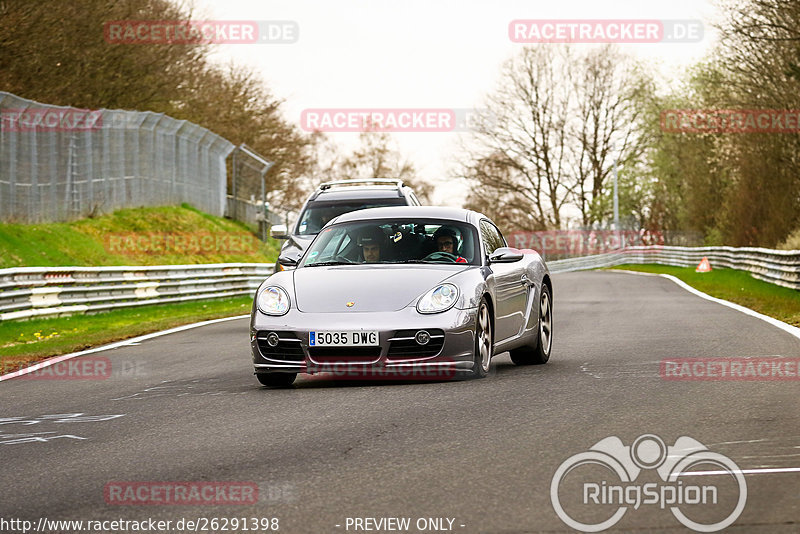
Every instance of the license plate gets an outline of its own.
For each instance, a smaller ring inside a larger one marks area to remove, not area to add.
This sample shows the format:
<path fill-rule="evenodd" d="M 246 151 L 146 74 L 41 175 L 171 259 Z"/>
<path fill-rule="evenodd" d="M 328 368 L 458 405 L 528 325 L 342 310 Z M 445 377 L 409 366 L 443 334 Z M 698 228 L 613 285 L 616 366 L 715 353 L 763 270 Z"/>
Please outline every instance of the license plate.
<path fill-rule="evenodd" d="M 379 346 L 379 337 L 377 331 L 311 331 L 309 339 L 309 346 Z"/>

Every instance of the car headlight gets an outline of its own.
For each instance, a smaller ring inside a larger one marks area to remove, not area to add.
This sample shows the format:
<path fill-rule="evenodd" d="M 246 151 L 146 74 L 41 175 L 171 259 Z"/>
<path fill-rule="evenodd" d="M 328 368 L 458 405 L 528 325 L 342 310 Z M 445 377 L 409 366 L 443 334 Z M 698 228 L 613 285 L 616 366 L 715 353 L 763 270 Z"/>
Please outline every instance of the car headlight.
<path fill-rule="evenodd" d="M 456 286 L 449 283 L 441 284 L 429 291 L 418 300 L 417 307 L 417 311 L 424 314 L 437 313 L 445 311 L 451 308 L 456 303 L 458 296 L 458 290 Z"/>
<path fill-rule="evenodd" d="M 257 305 L 259 310 L 265 314 L 270 315 L 275 315 L 279 316 L 287 313 L 290 306 L 290 301 L 287 292 L 278 286 L 269 286 L 260 291 L 257 297 Z"/>

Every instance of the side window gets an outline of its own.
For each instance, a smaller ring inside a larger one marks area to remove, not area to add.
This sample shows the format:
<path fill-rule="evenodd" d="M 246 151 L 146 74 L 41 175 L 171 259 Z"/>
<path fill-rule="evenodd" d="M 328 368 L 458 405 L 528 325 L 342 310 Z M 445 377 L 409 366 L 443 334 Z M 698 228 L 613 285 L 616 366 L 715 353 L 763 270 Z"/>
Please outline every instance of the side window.
<path fill-rule="evenodd" d="M 320 242 L 315 248 L 316 250 L 309 253 L 308 263 L 312 264 L 319 261 L 327 261 L 338 258 L 345 250 L 351 241 L 349 235 L 343 229 L 338 228 L 333 230 L 326 230 L 326 235 L 323 235 Z"/>
<path fill-rule="evenodd" d="M 502 247 L 506 247 L 509 245 L 508 244 L 502 233 L 495 225 L 490 223 L 490 225 L 494 230 L 497 236 L 499 245 L 498 244 L 498 248 Z"/>
<path fill-rule="evenodd" d="M 422 205 L 421 204 L 414 193 L 410 192 L 409 194 L 409 198 L 411 202 L 410 206 L 411 205 L 418 206 Z"/>
<path fill-rule="evenodd" d="M 482 220 L 480 223 L 480 227 L 482 239 L 485 245 L 487 254 L 490 254 L 499 248 L 506 246 L 505 240 L 500 232 L 493 224 L 486 220 Z"/>

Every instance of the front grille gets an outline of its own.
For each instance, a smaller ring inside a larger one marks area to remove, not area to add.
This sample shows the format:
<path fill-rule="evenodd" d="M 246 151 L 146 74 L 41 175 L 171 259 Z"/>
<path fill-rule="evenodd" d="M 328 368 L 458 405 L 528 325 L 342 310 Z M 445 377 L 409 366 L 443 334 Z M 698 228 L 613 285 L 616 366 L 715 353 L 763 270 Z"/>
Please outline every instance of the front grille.
<path fill-rule="evenodd" d="M 256 339 L 259 350 L 262 356 L 269 359 L 298 362 L 303 362 L 305 358 L 300 342 L 296 335 L 292 332 L 284 331 L 276 331 L 279 337 L 279 342 L 276 347 L 271 347 L 267 342 L 266 338 L 270 331 L 259 331 Z"/>
<path fill-rule="evenodd" d="M 425 329 L 431 336 L 429 343 L 425 345 L 418 345 L 414 338 L 416 334 L 419 330 L 405 330 L 397 331 L 390 341 L 390 345 L 387 358 L 392 359 L 406 359 L 430 357 L 437 355 L 442 349 L 444 341 L 444 334 L 443 330 L 437 329 Z"/>
<path fill-rule="evenodd" d="M 309 347 L 309 353 L 311 358 L 318 362 L 331 363 L 368 363 L 373 362 L 379 359 L 381 352 L 381 346 L 373 347 Z"/>

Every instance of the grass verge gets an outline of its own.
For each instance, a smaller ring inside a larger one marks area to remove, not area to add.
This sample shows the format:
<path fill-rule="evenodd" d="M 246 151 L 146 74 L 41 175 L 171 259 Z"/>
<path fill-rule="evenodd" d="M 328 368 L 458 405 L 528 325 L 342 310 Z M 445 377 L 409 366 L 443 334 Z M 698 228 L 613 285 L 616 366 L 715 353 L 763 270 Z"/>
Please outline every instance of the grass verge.
<path fill-rule="evenodd" d="M 246 314 L 250 312 L 253 300 L 246 296 L 180 303 L 144 306 L 128 309 L 122 309 L 89 315 L 76 315 L 58 318 L 45 318 L 22 321 L 0 321 L 0 375 L 46 358 L 78 351 L 129 338 L 186 324 L 212 319 Z"/>
<path fill-rule="evenodd" d="M 0 268 L 36 266 L 71 266 L 158 265 L 223 263 L 273 263 L 282 243 L 271 239 L 263 244 L 246 224 L 206 214 L 187 204 L 179 206 L 145 207 L 118 210 L 110 214 L 64 223 L 30 224 L 0 224 Z M 0 373 L 44 359 L 194 322 L 249 313 L 253 297 L 240 297 L 120 309 L 91 315 L 4 321 L 0 322 Z"/>
<path fill-rule="evenodd" d="M 609 268 L 672 275 L 693 287 L 711 296 L 729 301 L 744 306 L 762 314 L 778 319 L 794 326 L 800 326 L 800 291 L 782 287 L 753 278 L 749 272 L 731 269 L 718 269 L 705 273 L 696 273 L 694 267 L 677 267 L 654 264 L 630 264 Z"/>
<path fill-rule="evenodd" d="M 277 257 L 281 243 L 270 238 L 265 242 L 259 241 L 246 224 L 206 214 L 187 204 L 173 206 L 122 209 L 111 214 L 64 223 L 28 224 L 0 224 L 0 268 L 35 266 L 102 266 L 125 265 L 162 265 L 241 262 L 272 263 Z"/>

